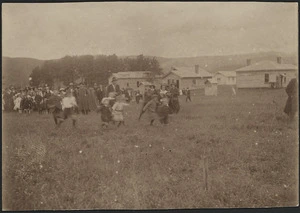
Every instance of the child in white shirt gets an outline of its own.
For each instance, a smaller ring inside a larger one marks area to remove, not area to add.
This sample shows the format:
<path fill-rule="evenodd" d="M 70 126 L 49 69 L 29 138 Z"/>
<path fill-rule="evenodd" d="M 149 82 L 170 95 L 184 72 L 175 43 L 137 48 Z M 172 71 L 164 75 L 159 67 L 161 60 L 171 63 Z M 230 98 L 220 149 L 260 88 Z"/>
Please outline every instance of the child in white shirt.
<path fill-rule="evenodd" d="M 72 94 L 71 91 L 68 91 L 66 94 L 66 96 L 62 98 L 62 108 L 64 117 L 63 120 L 60 120 L 59 125 L 65 120 L 69 117 L 71 118 L 73 122 L 73 126 L 75 127 L 76 123 L 76 117 L 74 115 L 74 107 L 77 107 L 76 99 L 75 98 Z"/>
<path fill-rule="evenodd" d="M 120 95 L 116 97 L 116 102 L 114 104 L 112 108 L 113 112 L 112 113 L 113 117 L 113 121 L 119 122 L 118 127 L 122 124 L 125 125 L 123 113 L 124 109 L 124 106 L 126 106 L 130 105 L 124 102 L 125 101 L 125 97 L 124 97 Z"/>

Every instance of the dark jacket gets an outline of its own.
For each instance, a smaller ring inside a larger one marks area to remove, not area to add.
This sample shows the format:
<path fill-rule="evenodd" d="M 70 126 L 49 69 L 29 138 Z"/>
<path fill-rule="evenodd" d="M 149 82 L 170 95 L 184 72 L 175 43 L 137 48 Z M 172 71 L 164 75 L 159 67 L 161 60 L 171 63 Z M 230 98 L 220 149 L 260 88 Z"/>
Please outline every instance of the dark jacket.
<path fill-rule="evenodd" d="M 289 82 L 289 83 L 286 88 L 286 92 L 288 96 L 288 97 L 284 110 L 285 113 L 289 115 L 297 112 L 297 82 L 296 77 Z"/>
<path fill-rule="evenodd" d="M 114 89 L 114 87 L 112 84 L 108 85 L 106 92 L 106 94 L 107 98 L 110 92 L 115 92 L 119 94 L 121 92 L 120 89 L 119 85 L 116 85 Z"/>

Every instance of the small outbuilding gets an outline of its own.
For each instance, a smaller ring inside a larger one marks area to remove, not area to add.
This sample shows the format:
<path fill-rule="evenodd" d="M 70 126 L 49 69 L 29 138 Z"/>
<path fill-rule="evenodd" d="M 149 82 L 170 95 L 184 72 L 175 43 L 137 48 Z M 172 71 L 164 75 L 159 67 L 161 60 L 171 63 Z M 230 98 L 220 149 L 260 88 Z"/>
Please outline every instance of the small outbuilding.
<path fill-rule="evenodd" d="M 207 79 L 205 82 L 205 96 L 217 96 L 218 87 L 218 83 L 216 79 Z"/>

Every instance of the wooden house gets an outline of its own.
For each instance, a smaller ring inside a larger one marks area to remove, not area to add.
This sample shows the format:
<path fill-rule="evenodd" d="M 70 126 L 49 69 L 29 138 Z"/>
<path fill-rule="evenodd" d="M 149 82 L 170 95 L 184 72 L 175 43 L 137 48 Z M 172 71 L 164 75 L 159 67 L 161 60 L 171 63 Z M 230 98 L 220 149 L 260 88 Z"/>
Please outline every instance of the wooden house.
<path fill-rule="evenodd" d="M 212 74 L 196 65 L 195 67 L 180 67 L 172 68 L 170 72 L 169 72 L 162 78 L 162 82 L 166 84 L 176 83 L 177 88 L 182 89 L 187 88 L 191 89 L 195 89 L 204 88 L 204 83 L 207 79 L 211 79 L 212 78 Z"/>
<path fill-rule="evenodd" d="M 235 85 L 236 83 L 236 72 L 234 71 L 219 71 L 216 73 L 215 74 L 213 78 L 217 79 L 218 85 Z"/>
<path fill-rule="evenodd" d="M 156 86 L 158 87 L 160 85 L 161 81 L 161 76 L 157 75 L 153 76 L 151 71 L 126 71 L 128 72 L 123 72 L 113 73 L 109 78 L 109 83 L 110 83 L 113 77 L 116 77 L 118 81 L 117 85 L 118 84 L 122 90 L 122 88 L 131 88 L 135 90 L 139 88 L 142 82 L 150 82 Z"/>
<path fill-rule="evenodd" d="M 277 62 L 271 61 L 262 61 L 254 64 L 248 63 L 249 65 L 236 70 L 236 84 L 237 88 L 275 88 L 286 87 L 289 81 L 297 76 L 298 67 L 292 64 L 281 64 L 281 57 L 277 57 Z"/>

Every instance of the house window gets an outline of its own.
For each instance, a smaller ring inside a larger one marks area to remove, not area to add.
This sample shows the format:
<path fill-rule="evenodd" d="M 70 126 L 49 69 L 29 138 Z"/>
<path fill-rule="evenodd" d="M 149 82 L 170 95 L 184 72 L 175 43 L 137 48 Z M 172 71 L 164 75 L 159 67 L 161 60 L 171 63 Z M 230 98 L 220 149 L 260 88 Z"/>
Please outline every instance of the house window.
<path fill-rule="evenodd" d="M 196 84 L 196 79 L 193 79 L 192 81 L 195 86 Z"/>
<path fill-rule="evenodd" d="M 269 74 L 266 73 L 265 76 L 265 83 L 269 83 Z"/>
<path fill-rule="evenodd" d="M 171 79 L 168 79 L 168 83 L 170 86 L 171 82 Z"/>
<path fill-rule="evenodd" d="M 140 82 L 138 80 L 137 82 L 137 87 L 141 86 L 140 85 Z"/>

